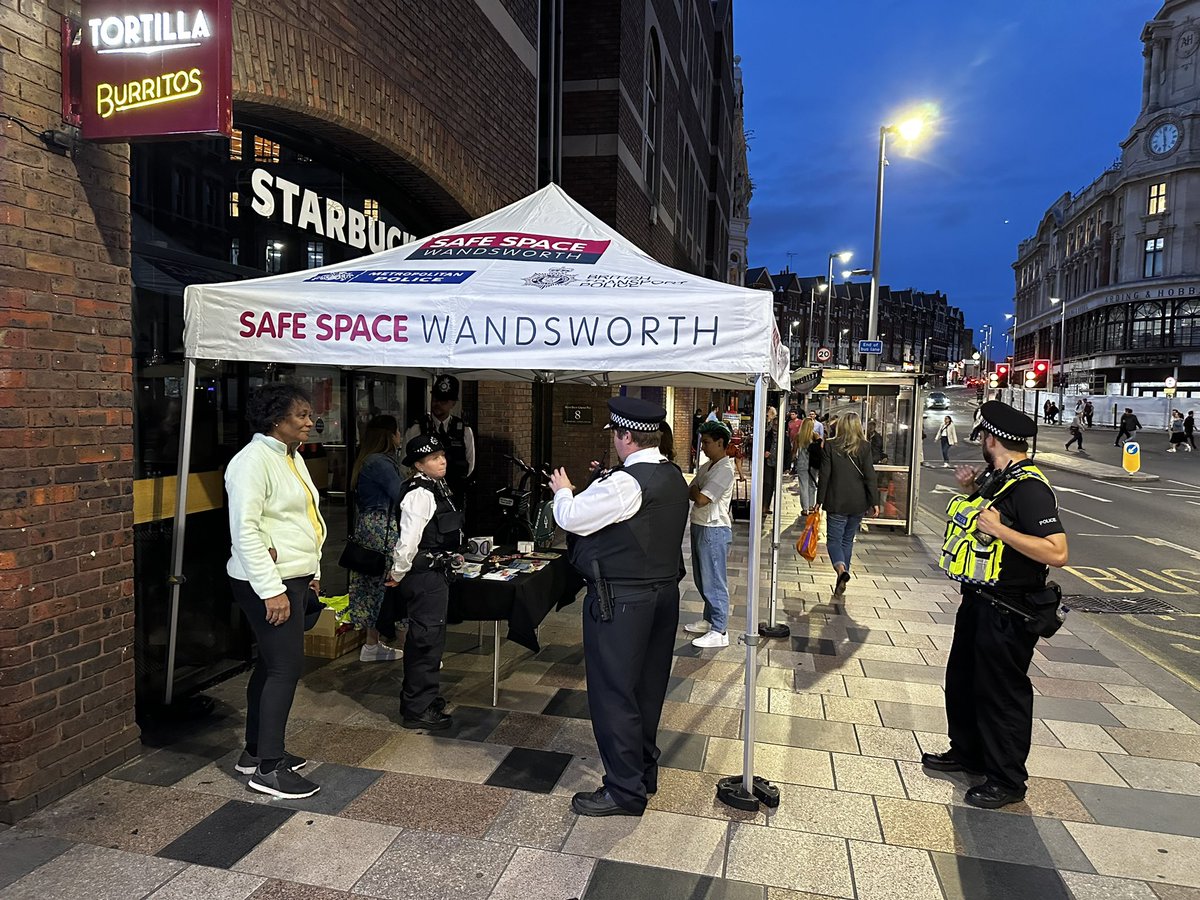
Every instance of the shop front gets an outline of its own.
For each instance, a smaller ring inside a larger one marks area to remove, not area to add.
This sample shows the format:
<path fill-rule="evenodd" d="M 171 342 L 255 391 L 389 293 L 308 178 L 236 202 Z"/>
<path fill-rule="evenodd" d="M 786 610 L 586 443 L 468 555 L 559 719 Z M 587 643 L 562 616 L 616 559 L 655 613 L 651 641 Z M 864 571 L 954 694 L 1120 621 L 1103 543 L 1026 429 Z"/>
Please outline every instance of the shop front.
<path fill-rule="evenodd" d="M 332 145 L 258 118 L 236 118 L 233 138 L 136 144 L 131 147 L 134 421 L 135 650 L 139 717 L 154 711 L 166 693 L 169 575 L 168 566 L 183 387 L 183 296 L 184 286 L 289 273 L 324 266 L 400 245 L 441 222 L 364 163 Z M 323 570 L 327 593 L 344 593 L 347 574 L 335 565 L 349 523 L 349 476 L 361 432 L 372 415 L 391 414 L 404 426 L 425 409 L 426 379 L 309 365 L 300 358 L 271 364 L 212 360 L 197 373 L 189 509 L 198 526 L 189 530 L 173 694 L 181 698 L 245 665 L 252 658 L 249 629 L 230 601 L 224 566 L 230 544 L 222 481 L 224 465 L 250 437 L 244 415 L 246 396 L 263 381 L 285 379 L 303 386 L 314 398 L 315 430 L 302 452 L 322 494 L 322 510 L 330 530 Z"/>

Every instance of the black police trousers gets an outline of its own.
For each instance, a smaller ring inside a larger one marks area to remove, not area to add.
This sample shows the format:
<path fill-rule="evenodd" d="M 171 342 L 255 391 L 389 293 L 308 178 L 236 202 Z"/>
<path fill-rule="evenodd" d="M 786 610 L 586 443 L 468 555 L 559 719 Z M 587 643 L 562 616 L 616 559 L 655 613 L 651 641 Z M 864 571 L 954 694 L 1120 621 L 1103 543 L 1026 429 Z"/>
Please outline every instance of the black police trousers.
<path fill-rule="evenodd" d="M 650 587 L 613 586 L 614 610 L 611 621 L 601 621 L 595 584 L 589 583 L 583 610 L 583 632 L 589 708 L 593 729 L 605 771 L 604 785 L 617 804 L 638 814 L 645 809 L 648 792 L 657 791 L 658 761 L 657 733 L 671 668 L 679 615 L 679 584 L 673 581 Z"/>
<path fill-rule="evenodd" d="M 449 584 L 440 569 L 408 572 L 399 583 L 400 598 L 407 608 L 408 626 L 404 648 L 404 674 L 400 710 L 404 717 L 417 717 L 424 713 L 437 697 L 440 689 L 439 669 L 446 642 L 446 624 L 449 596 Z"/>
<path fill-rule="evenodd" d="M 1014 614 L 1000 610 L 971 587 L 965 585 L 956 619 L 946 675 L 946 704 L 951 753 L 968 769 L 982 773 L 1010 790 L 1024 791 L 1028 775 L 1025 765 L 1030 750 L 1033 714 L 1033 690 L 1028 671 L 1038 637 L 1026 631 L 1024 621 Z"/>

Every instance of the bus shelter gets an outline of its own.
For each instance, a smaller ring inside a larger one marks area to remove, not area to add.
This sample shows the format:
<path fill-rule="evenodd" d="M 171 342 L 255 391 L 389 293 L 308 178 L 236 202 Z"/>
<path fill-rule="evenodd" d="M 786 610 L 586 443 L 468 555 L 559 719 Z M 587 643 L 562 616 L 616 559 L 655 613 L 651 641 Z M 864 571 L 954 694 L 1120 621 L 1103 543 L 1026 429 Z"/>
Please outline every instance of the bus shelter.
<path fill-rule="evenodd" d="M 840 369 L 822 371 L 820 382 L 810 392 L 810 409 L 816 407 L 822 415 L 828 413 L 831 421 L 848 413 L 858 413 L 875 451 L 880 501 L 880 517 L 864 519 L 869 524 L 903 527 L 905 534 L 911 534 L 916 522 L 922 447 L 920 388 L 917 374 L 900 372 L 882 372 Z"/>

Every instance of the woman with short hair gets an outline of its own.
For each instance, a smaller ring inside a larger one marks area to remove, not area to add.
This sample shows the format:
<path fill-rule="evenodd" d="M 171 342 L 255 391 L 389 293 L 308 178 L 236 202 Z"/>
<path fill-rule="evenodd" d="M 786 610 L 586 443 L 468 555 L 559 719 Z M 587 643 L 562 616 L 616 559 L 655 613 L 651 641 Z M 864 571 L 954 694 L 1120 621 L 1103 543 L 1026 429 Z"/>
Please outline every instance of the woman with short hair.
<path fill-rule="evenodd" d="M 818 488 L 817 507 L 825 510 L 827 518 L 827 550 L 837 576 L 835 594 L 843 594 L 850 577 L 850 566 L 855 536 L 868 512 L 873 518 L 879 513 L 879 496 L 876 473 L 872 462 L 870 445 L 864 435 L 860 417 L 855 413 L 846 413 L 838 420 L 836 436 L 826 442 Z"/>
<path fill-rule="evenodd" d="M 318 508 L 319 494 L 297 449 L 307 438 L 313 423 L 312 400 L 303 389 L 288 383 L 267 383 L 251 393 L 247 403 L 247 418 L 255 432 L 250 442 L 232 458 L 225 472 L 232 546 L 227 568 L 234 598 L 250 624 L 258 643 L 258 659 L 247 686 L 246 747 L 235 767 L 238 772 L 250 775 L 249 788 L 275 797 L 298 800 L 318 792 L 319 786 L 296 773 L 307 761 L 284 751 L 286 724 L 304 661 L 304 632 L 319 616 L 320 558 L 327 530 Z"/>

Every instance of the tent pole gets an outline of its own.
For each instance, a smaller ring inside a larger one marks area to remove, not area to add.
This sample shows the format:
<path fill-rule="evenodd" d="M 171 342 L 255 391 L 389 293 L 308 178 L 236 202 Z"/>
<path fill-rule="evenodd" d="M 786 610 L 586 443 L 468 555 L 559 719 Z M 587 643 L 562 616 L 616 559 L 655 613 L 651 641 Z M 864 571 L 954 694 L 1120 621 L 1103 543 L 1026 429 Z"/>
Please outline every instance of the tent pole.
<path fill-rule="evenodd" d="M 172 539 L 171 560 L 168 581 L 170 588 L 169 630 L 165 679 L 164 704 L 170 706 L 173 700 L 173 694 L 181 587 L 185 581 L 183 574 L 183 556 L 186 525 L 187 499 L 195 398 L 196 360 L 188 356 L 184 361 L 184 375 L 182 387 L 182 402 L 176 487 L 176 497 Z"/>
<path fill-rule="evenodd" d="M 785 413 L 789 398 L 789 392 L 780 392 L 777 410 L 777 446 L 771 450 L 775 455 L 775 483 L 771 485 L 774 495 L 774 510 L 772 528 L 772 545 L 770 575 L 769 617 L 767 622 L 759 623 L 758 634 L 763 637 L 780 639 L 790 637 L 790 628 L 786 625 L 778 625 L 778 580 L 784 470 L 786 426 Z"/>
<path fill-rule="evenodd" d="M 761 573 L 765 419 L 768 377 L 765 373 L 756 376 L 753 418 L 753 449 L 751 467 L 751 485 L 748 559 L 747 564 L 747 627 L 743 640 L 746 645 L 745 706 L 743 713 L 743 775 L 723 779 L 718 783 L 717 798 L 735 809 L 758 810 L 760 799 L 769 806 L 778 806 L 778 789 L 753 775 L 754 733 L 756 706 L 756 651 L 760 640 L 756 629 Z"/>

